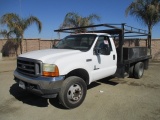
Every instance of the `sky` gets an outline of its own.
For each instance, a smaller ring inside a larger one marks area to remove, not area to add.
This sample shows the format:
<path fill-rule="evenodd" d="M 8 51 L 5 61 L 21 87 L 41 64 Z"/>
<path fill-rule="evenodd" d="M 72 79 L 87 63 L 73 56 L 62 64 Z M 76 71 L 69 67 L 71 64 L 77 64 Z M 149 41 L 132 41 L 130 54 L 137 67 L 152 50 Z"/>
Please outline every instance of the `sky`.
<path fill-rule="evenodd" d="M 74 12 L 84 17 L 89 15 L 92 14 L 96 14 L 100 16 L 102 20 L 98 21 L 95 21 L 95 24 L 110 23 L 126 23 L 131 26 L 147 30 L 147 27 L 145 26 L 135 18 L 132 16 L 125 17 L 125 10 L 133 0 L 0 0 L 0 17 L 5 14 L 8 13 L 15 13 L 19 15 L 20 17 L 25 18 L 29 17 L 31 15 L 36 16 L 42 23 L 42 29 L 41 33 L 39 33 L 36 25 L 34 24 L 29 27 L 28 28 L 25 32 L 24 35 L 25 38 L 37 38 L 46 39 L 50 40 L 58 38 L 58 35 L 54 30 L 59 28 L 60 24 L 62 24 L 65 16 L 68 12 Z M 160 24 L 158 24 L 158 25 L 154 27 L 152 32 L 153 36 L 153 38 L 160 38 Z M 7 27 L 0 25 L 0 29 L 4 29 Z M 61 35 L 62 38 L 66 35 Z"/>

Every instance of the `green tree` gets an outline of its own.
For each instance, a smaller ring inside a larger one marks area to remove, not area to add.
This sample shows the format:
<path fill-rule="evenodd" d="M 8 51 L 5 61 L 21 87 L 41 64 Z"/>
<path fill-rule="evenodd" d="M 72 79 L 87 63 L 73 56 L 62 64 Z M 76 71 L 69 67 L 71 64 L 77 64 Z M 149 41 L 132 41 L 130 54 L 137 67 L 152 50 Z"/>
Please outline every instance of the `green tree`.
<path fill-rule="evenodd" d="M 38 18 L 34 16 L 30 16 L 27 18 L 22 18 L 18 15 L 14 13 L 6 13 L 8 14 L 4 14 L 1 18 L 1 24 L 6 24 L 9 30 L 10 31 L 15 33 L 16 37 L 16 41 L 19 42 L 20 48 L 20 52 L 22 55 L 22 42 L 24 38 L 24 33 L 25 31 L 31 24 L 36 23 L 36 24 L 38 28 L 39 33 L 40 33 L 42 28 L 42 24 Z"/>
<path fill-rule="evenodd" d="M 64 28 L 80 27 L 86 26 L 93 25 L 95 20 L 98 20 L 99 22 L 100 18 L 98 15 L 94 14 L 88 15 L 90 16 L 84 17 L 80 16 L 78 13 L 70 12 L 68 13 L 67 13 L 64 19 L 63 23 L 60 27 L 61 29 Z M 84 32 L 86 31 L 85 27 L 84 29 L 75 30 L 75 32 Z"/>
<path fill-rule="evenodd" d="M 149 37 L 148 35 L 149 45 L 151 48 L 152 29 L 154 26 L 160 22 L 160 0 L 134 0 L 128 7 L 125 12 L 127 17 L 128 14 L 135 17 L 145 25 L 148 27 L 148 32 L 150 35 Z"/>

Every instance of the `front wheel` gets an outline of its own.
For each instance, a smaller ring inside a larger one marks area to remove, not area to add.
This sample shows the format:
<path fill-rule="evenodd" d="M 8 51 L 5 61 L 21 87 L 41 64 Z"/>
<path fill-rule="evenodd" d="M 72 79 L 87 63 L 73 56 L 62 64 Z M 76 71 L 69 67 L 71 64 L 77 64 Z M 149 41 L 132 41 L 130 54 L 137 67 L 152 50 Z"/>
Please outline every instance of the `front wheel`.
<path fill-rule="evenodd" d="M 87 90 L 87 87 L 85 81 L 81 78 L 76 76 L 73 76 L 69 77 L 63 82 L 62 87 L 59 94 L 59 99 L 63 106 L 67 108 L 74 108 L 79 106 L 80 105 L 81 105 L 85 98 Z"/>

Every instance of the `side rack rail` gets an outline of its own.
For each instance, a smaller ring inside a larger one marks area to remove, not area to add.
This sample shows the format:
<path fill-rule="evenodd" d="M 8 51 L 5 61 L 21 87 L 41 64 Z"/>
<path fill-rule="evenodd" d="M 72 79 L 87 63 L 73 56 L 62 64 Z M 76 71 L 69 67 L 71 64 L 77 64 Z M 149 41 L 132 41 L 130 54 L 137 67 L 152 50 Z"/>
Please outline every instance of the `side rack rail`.
<path fill-rule="evenodd" d="M 114 37 L 118 37 L 119 43 L 117 44 L 119 44 L 117 49 L 118 49 L 120 62 L 122 65 L 123 61 L 123 46 L 125 39 L 125 38 L 140 37 L 147 37 L 146 40 L 146 47 L 148 47 L 150 51 L 150 56 L 151 54 L 151 39 L 148 39 L 152 36 L 149 34 L 148 35 L 148 31 L 141 29 L 126 25 L 125 23 L 120 23 L 122 24 L 99 24 L 87 26 L 79 27 L 69 28 L 54 30 L 54 32 L 75 34 L 78 33 L 107 33 Z"/>

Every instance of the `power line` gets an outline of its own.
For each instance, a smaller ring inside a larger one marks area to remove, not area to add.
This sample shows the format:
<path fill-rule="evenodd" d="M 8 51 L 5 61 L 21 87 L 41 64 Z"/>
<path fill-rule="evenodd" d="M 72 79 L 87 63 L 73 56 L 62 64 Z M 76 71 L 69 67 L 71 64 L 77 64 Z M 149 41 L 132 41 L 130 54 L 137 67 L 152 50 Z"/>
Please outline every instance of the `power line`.
<path fill-rule="evenodd" d="M 21 0 L 19 0 L 20 10 L 20 16 L 22 16 L 22 7 Z"/>

